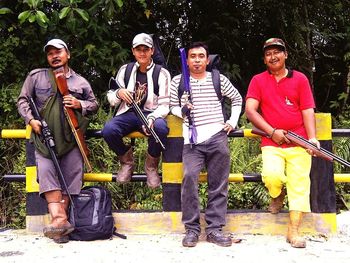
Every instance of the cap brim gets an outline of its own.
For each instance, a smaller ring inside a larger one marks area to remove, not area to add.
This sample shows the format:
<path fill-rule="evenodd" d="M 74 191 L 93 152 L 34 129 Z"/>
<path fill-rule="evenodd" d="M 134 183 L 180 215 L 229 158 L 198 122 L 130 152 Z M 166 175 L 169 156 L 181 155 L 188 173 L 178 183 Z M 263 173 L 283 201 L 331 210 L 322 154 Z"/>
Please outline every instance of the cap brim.
<path fill-rule="evenodd" d="M 58 49 L 62 49 L 63 48 L 67 49 L 64 45 L 60 44 L 47 44 L 49 45 L 45 45 L 43 50 L 44 50 L 45 53 L 47 49 L 47 48 L 51 46 L 57 48 Z"/>
<path fill-rule="evenodd" d="M 285 46 L 284 46 L 280 44 L 273 44 L 266 46 L 262 49 L 265 50 L 268 48 L 274 47 L 277 48 L 275 47 L 280 48 L 282 48 L 280 49 L 286 50 Z"/>
<path fill-rule="evenodd" d="M 137 48 L 135 47 L 142 45 L 146 46 L 150 48 L 154 47 L 153 46 L 147 43 L 137 43 L 133 45 L 133 48 Z"/>

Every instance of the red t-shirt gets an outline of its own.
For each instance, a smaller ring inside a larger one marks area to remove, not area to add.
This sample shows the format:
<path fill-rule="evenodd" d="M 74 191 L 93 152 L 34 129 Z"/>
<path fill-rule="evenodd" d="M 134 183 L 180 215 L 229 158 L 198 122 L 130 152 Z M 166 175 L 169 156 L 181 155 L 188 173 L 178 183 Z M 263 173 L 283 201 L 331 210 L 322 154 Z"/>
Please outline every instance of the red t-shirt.
<path fill-rule="evenodd" d="M 307 134 L 304 125 L 301 111 L 310 108 L 315 108 L 315 104 L 309 82 L 307 78 L 303 73 L 290 69 L 288 75 L 284 78 L 277 82 L 274 76 L 267 71 L 261 73 L 254 76 L 250 82 L 246 98 L 253 98 L 259 101 L 260 113 L 265 120 L 274 128 L 288 130 L 292 131 L 302 136 L 307 139 Z M 263 137 L 262 140 L 261 146 L 278 146 L 270 139 Z M 290 147 L 295 145 L 289 144 L 283 144 L 282 147 Z"/>

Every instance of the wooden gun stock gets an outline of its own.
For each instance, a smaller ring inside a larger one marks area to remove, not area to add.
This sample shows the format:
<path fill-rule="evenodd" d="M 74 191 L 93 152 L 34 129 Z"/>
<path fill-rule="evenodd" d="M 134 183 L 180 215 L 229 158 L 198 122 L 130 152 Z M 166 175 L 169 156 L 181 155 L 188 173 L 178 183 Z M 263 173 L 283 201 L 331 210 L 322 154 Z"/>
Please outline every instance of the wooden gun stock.
<path fill-rule="evenodd" d="M 88 172 L 92 172 L 92 168 L 88 158 L 89 154 L 89 150 L 86 144 L 83 132 L 79 129 L 79 124 L 76 116 L 72 108 L 71 108 L 64 106 L 64 112 L 78 146 L 81 153 Z M 60 92 L 62 96 L 68 95 L 70 94 L 68 88 L 66 78 L 63 67 L 62 67 L 53 71 L 55 79 L 58 89 Z"/>
<path fill-rule="evenodd" d="M 316 148 L 318 147 L 301 136 L 293 132 L 289 131 L 284 136 L 295 144 L 306 149 L 312 150 L 315 155 L 324 159 L 331 162 L 334 160 L 350 168 L 350 162 L 347 161 L 327 150 L 321 147 L 322 148 Z M 256 134 L 262 136 L 267 137 L 267 134 L 263 131 L 260 130 L 256 128 L 253 128 L 251 133 Z"/>

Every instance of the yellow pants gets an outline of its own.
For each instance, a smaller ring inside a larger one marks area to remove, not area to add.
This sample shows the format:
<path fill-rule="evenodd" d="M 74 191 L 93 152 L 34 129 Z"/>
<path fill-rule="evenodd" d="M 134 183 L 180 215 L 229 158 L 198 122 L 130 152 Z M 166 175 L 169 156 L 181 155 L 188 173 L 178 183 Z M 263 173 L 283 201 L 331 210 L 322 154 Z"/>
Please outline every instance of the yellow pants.
<path fill-rule="evenodd" d="M 286 185 L 289 206 L 289 210 L 292 210 L 306 212 L 310 212 L 310 177 L 309 177 L 311 166 L 312 158 L 306 151 L 306 150 L 300 147 L 282 148 L 270 146 L 262 147 L 262 158 L 263 162 L 262 175 L 262 180 L 267 188 L 271 197 L 275 198 L 279 195 L 284 184 Z"/>

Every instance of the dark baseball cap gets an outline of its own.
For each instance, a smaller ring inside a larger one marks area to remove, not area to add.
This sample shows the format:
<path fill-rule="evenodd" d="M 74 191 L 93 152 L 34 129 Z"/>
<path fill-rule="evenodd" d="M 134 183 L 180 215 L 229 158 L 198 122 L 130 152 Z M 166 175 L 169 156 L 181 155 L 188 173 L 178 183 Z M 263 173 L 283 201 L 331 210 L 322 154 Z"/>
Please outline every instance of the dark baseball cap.
<path fill-rule="evenodd" d="M 286 49 L 286 48 L 285 44 L 283 40 L 278 38 L 269 38 L 269 39 L 265 41 L 263 48 L 263 50 L 264 52 L 266 48 L 274 46 L 274 47 L 278 47 L 285 51 Z"/>

